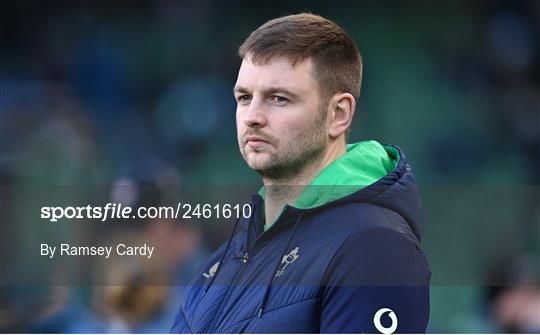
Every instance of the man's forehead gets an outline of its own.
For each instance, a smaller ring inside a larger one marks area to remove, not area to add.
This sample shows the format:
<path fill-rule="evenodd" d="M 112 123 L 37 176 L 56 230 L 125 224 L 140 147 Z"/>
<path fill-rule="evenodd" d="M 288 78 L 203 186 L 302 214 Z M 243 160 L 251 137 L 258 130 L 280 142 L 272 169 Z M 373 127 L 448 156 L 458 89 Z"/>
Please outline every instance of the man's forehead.
<path fill-rule="evenodd" d="M 263 63 L 253 63 L 247 55 L 243 60 L 238 74 L 238 78 L 235 87 L 249 88 L 254 89 L 269 87 L 281 87 L 301 89 L 312 89 L 312 85 L 316 84 L 312 74 L 312 63 L 310 59 L 305 60 L 294 65 L 290 60 L 284 57 L 274 57 Z"/>

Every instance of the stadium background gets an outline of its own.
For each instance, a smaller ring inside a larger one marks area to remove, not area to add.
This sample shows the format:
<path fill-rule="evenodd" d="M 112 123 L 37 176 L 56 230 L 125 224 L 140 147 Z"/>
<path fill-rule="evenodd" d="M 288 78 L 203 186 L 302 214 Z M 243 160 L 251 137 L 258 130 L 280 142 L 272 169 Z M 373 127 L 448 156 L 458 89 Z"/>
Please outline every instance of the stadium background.
<path fill-rule="evenodd" d="M 8 1 L 0 3 L 0 184 L 5 186 L 38 185 L 259 185 L 259 177 L 245 166 L 237 150 L 232 89 L 240 62 L 236 50 L 248 33 L 270 18 L 306 10 L 335 20 L 357 41 L 364 59 L 364 81 L 350 140 L 372 139 L 400 145 L 406 152 L 420 184 L 426 213 L 424 246 L 433 270 L 432 305 L 429 332 L 484 332 L 540 330 L 539 244 L 540 238 L 540 102 L 540 1 L 477 1 L 329 2 L 163 1 L 71 2 Z M 44 293 L 40 288 L 21 286 L 0 289 L 0 329 L 45 332 L 115 331 L 152 332 L 167 331 L 183 294 L 168 288 L 65 287 Z M 195 225 L 182 225 L 174 232 L 170 247 L 184 275 L 228 234 L 228 229 L 202 229 Z M 23 223 L 13 219 L 24 209 L 6 200 L 6 191 L 0 193 L 1 229 L 20 225 L 20 234 L 34 234 Z M 35 299 L 45 293 L 49 299 Z"/>

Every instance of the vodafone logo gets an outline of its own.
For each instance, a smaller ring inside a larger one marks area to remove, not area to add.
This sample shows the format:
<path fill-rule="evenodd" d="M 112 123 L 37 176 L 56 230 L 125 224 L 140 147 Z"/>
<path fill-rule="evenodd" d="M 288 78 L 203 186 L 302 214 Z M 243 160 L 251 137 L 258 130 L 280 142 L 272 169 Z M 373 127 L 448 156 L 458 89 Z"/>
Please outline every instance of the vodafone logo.
<path fill-rule="evenodd" d="M 387 308 L 380 308 L 375 314 L 373 320 L 374 324 L 376 328 L 380 333 L 387 334 L 391 334 L 395 332 L 397 328 L 398 324 L 397 316 L 396 315 L 391 309 Z M 381 320 L 382 316 L 386 313 L 388 313 L 388 318 L 389 316 L 392 322 L 390 326 L 389 327 L 385 327 L 381 324 Z"/>

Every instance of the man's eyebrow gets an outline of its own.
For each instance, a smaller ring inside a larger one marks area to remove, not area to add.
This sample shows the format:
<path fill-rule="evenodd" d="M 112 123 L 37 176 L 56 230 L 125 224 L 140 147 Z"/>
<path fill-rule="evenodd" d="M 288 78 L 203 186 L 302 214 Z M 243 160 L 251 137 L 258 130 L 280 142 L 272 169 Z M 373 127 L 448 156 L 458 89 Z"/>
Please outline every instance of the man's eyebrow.
<path fill-rule="evenodd" d="M 266 88 L 261 92 L 265 95 L 270 95 L 278 93 L 283 93 L 292 97 L 298 97 L 298 94 L 284 87 L 274 86 L 276 87 L 270 87 Z M 235 94 L 236 93 L 248 93 L 251 91 L 246 88 L 241 86 L 235 86 L 233 90 Z"/>
<path fill-rule="evenodd" d="M 242 92 L 245 93 L 250 91 L 248 89 L 241 86 L 234 86 L 233 91 L 235 93 L 240 92 Z"/>

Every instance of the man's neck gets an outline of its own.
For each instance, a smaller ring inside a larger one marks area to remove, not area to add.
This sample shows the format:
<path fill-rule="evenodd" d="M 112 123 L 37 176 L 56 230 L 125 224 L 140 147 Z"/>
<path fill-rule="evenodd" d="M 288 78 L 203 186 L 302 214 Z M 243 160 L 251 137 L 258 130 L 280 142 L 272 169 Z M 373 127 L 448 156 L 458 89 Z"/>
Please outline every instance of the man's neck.
<path fill-rule="evenodd" d="M 286 178 L 279 179 L 262 177 L 265 189 L 265 221 L 267 225 L 274 223 L 281 212 L 282 208 L 287 204 L 292 206 L 308 185 L 320 174 L 322 170 L 340 156 L 346 153 L 345 145 L 331 145 L 323 154 L 321 158 L 314 161 L 303 169 L 296 175 Z"/>

